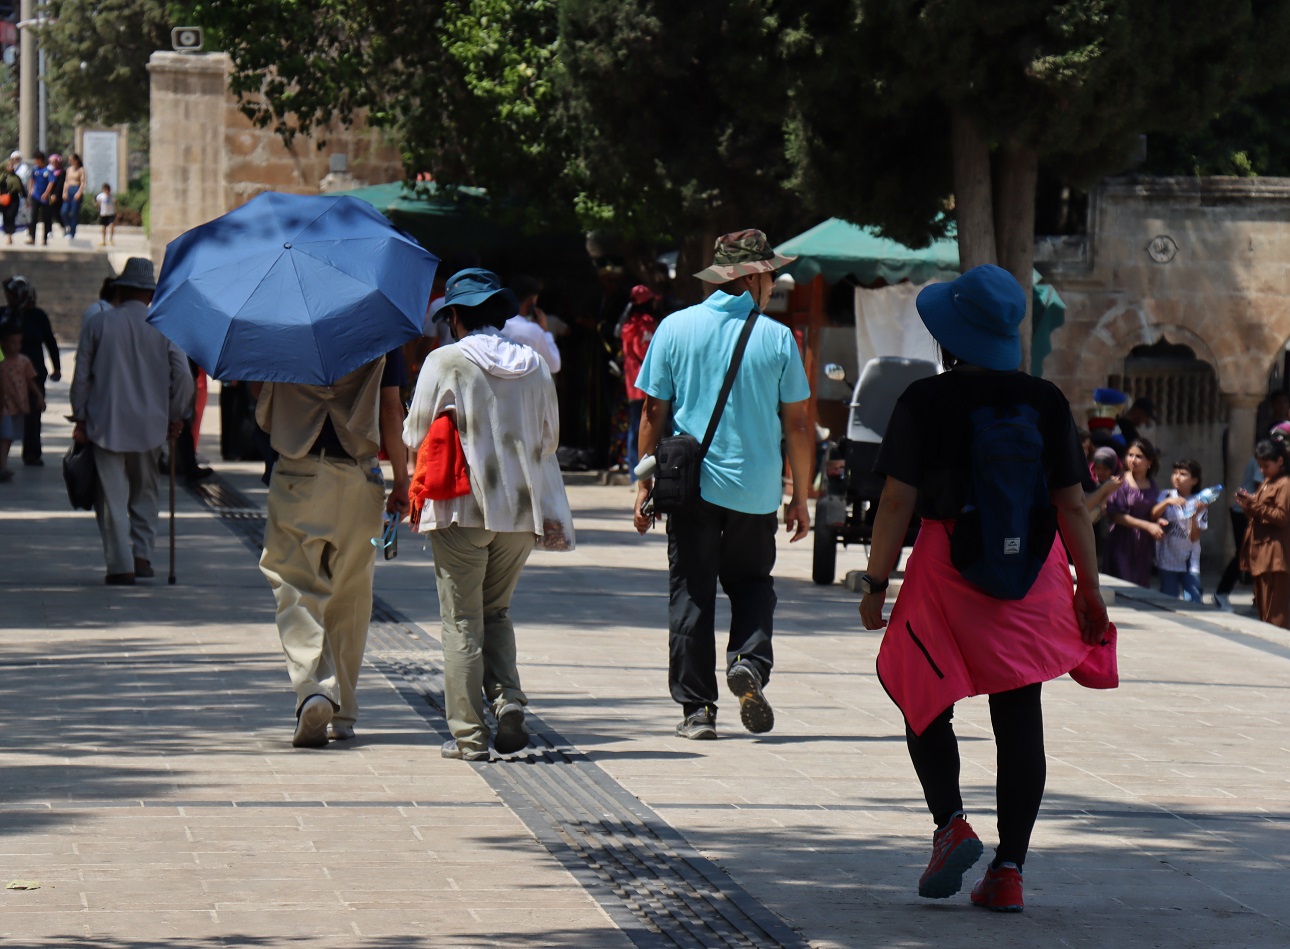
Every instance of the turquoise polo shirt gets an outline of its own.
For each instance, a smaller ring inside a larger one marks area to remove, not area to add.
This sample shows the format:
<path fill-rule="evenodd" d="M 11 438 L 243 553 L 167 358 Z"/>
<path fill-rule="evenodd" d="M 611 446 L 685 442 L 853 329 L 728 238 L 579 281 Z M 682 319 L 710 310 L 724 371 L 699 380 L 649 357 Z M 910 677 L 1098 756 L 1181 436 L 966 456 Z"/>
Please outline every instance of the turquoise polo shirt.
<path fill-rule="evenodd" d="M 782 469 L 780 404 L 808 400 L 811 391 L 795 340 L 789 328 L 764 314 L 757 319 L 725 409 L 701 471 L 700 489 L 702 497 L 711 503 L 743 513 L 764 514 L 778 510 L 782 499 Z M 660 323 L 645 356 L 635 385 L 652 397 L 671 403 L 673 432 L 685 431 L 702 442 L 738 339 L 754 303 L 749 292 L 736 297 L 718 290 L 702 303 L 671 314 Z"/>

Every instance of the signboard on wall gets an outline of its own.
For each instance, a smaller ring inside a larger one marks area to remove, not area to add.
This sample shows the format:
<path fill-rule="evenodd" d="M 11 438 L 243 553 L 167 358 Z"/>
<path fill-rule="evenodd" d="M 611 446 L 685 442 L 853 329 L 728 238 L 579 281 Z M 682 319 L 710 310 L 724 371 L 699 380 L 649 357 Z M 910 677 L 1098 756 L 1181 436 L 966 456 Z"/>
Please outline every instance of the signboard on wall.
<path fill-rule="evenodd" d="M 97 194 L 104 182 L 110 184 L 114 193 L 118 194 L 124 191 L 123 170 L 120 165 L 121 141 L 121 132 L 117 130 L 85 130 L 83 134 L 83 141 L 81 155 L 86 172 L 86 189 L 89 195 Z"/>

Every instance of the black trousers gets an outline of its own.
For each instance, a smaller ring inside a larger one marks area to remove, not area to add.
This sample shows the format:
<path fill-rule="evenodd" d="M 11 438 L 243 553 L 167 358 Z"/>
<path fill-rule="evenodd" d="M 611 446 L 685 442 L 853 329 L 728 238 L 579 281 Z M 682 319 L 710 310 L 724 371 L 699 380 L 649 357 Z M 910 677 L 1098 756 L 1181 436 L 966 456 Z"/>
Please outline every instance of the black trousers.
<path fill-rule="evenodd" d="M 44 242 L 47 243 L 55 216 L 49 204 L 42 204 L 32 200 L 29 206 L 29 221 L 27 229 L 29 240 L 34 241 L 37 235 L 38 225 L 43 222 L 44 226 L 43 237 Z"/>
<path fill-rule="evenodd" d="M 765 685 L 773 667 L 772 634 L 776 598 L 771 574 L 776 558 L 775 535 L 778 523 L 777 514 L 746 514 L 701 501 L 694 510 L 668 517 L 669 589 L 669 682 L 672 698 L 682 705 L 687 715 L 704 705 L 716 706 L 718 694 L 715 641 L 716 588 L 719 581 L 731 604 L 731 623 L 727 647 L 726 668 L 740 657 L 751 661 Z"/>
<path fill-rule="evenodd" d="M 35 399 L 31 399 L 28 413 L 24 418 L 22 448 L 22 461 L 27 462 L 39 461 L 42 455 L 41 436 L 41 419 L 42 411 Z M 35 380 L 43 398 L 46 389 L 46 375 L 39 372 Z"/>
<path fill-rule="evenodd" d="M 997 752 L 997 773 L 996 794 L 999 842 L 995 860 L 1023 865 L 1044 792 L 1046 773 L 1040 682 L 1020 689 L 989 695 L 989 705 Z M 952 725 L 953 709 L 951 705 L 919 736 L 906 727 L 907 746 L 929 808 L 939 828 L 948 822 L 955 811 L 964 809 L 959 785 L 960 763 L 957 741 Z"/>
<path fill-rule="evenodd" d="M 1248 518 L 1244 511 L 1234 510 L 1229 510 L 1236 552 L 1226 567 L 1215 592 L 1219 595 L 1226 596 L 1232 592 L 1240 578 L 1241 573 L 1239 562 L 1241 549 L 1248 524 Z"/>

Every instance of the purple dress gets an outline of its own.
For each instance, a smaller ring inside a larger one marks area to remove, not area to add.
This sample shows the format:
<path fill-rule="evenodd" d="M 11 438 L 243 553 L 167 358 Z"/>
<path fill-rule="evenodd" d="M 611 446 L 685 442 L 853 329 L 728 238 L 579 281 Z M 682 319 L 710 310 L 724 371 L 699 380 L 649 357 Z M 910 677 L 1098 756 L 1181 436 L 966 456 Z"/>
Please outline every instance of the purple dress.
<path fill-rule="evenodd" d="M 1104 569 L 1106 573 L 1144 587 L 1150 587 L 1156 542 L 1151 535 L 1140 529 L 1111 523 L 1107 535 L 1104 556 Z M 1150 521 L 1152 509 L 1158 501 L 1159 493 L 1154 481 L 1149 479 L 1147 488 L 1134 488 L 1126 480 L 1108 500 L 1106 509 L 1108 518 L 1115 513 L 1123 513 L 1138 519 Z"/>

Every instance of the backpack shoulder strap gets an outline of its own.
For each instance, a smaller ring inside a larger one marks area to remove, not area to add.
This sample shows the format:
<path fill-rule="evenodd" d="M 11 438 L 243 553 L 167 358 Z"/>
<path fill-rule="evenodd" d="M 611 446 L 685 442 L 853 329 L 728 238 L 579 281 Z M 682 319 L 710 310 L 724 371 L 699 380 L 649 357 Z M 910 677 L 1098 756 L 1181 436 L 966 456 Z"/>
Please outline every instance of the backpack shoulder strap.
<path fill-rule="evenodd" d="M 730 394 L 736 375 L 749 341 L 754 324 L 760 314 L 759 309 L 754 305 L 749 315 L 747 316 L 718 396 L 713 415 L 701 444 L 698 457 L 700 461 L 705 457 L 709 449 Z"/>

